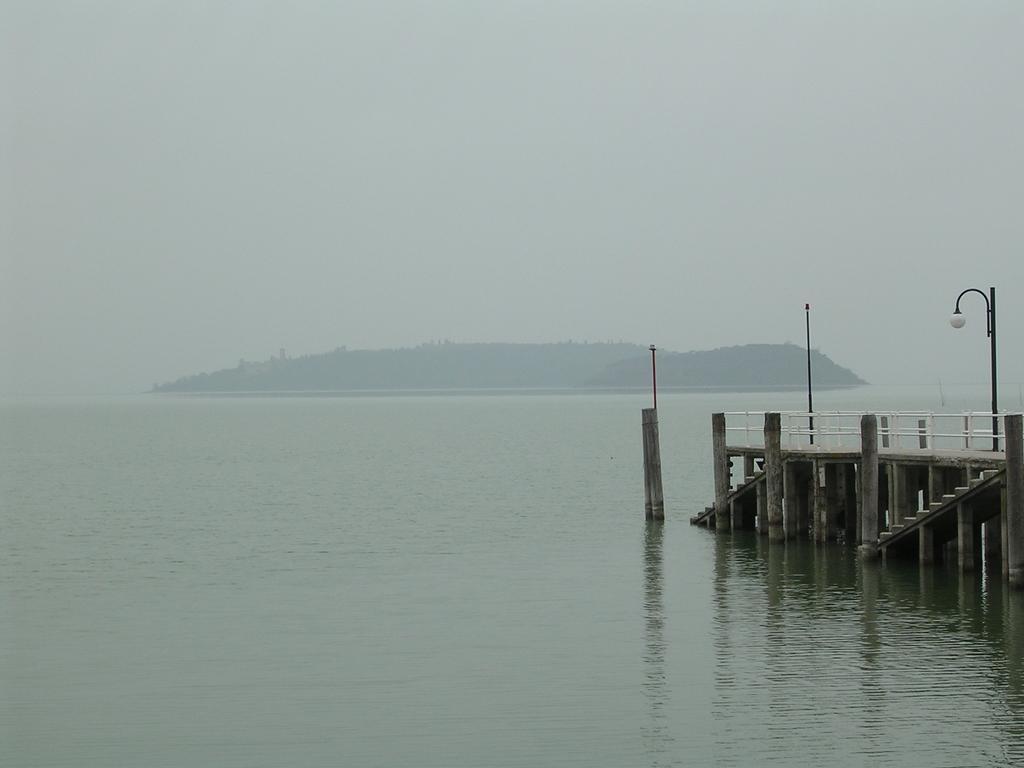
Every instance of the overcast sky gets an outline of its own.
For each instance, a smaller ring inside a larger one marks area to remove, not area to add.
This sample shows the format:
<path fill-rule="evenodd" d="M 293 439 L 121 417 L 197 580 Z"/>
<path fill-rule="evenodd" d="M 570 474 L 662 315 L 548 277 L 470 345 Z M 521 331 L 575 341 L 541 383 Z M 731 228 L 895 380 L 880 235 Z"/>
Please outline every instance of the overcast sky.
<path fill-rule="evenodd" d="M 1001 378 L 1015 389 L 1024 367 L 1024 2 L 1005 2 L 683 2 L 525 2 L 194 2 L 1 0 L 0 79 L 0 392 L 135 392 L 178 376 L 265 358 L 284 346 L 291 356 L 332 349 L 407 346 L 434 339 L 482 341 L 628 340 L 682 351 L 753 342 L 804 342 L 804 301 L 812 303 L 812 344 L 873 382 L 987 382 L 989 361 L 981 297 L 965 298 L 966 328 L 953 332 L 947 320 L 960 289 L 997 285 Z"/>

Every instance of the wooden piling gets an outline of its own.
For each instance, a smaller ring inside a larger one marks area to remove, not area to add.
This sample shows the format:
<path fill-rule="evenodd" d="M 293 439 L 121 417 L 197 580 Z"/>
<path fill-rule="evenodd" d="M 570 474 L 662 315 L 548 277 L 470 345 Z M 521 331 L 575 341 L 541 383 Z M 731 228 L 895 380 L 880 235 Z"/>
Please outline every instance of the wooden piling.
<path fill-rule="evenodd" d="M 726 419 L 724 413 L 712 413 L 712 433 L 713 465 L 715 496 L 715 517 L 716 531 L 730 531 L 731 517 L 726 501 L 730 486 L 730 474 L 729 459 L 726 444 Z"/>
<path fill-rule="evenodd" d="M 645 516 L 647 520 L 664 520 L 664 507 L 657 412 L 656 408 L 642 409 L 642 423 L 645 489 Z"/>
<path fill-rule="evenodd" d="M 1008 569 L 1008 580 L 1011 587 L 1017 589 L 1024 589 L 1024 432 L 1021 414 L 1007 414 L 1004 420 L 1006 472 L 1006 538 Z"/>
<path fill-rule="evenodd" d="M 777 412 L 765 413 L 764 422 L 765 468 L 766 478 L 767 509 L 769 530 L 769 541 L 784 541 L 785 535 L 783 524 L 783 475 L 781 440 L 781 415 Z"/>
<path fill-rule="evenodd" d="M 871 413 L 861 416 L 861 462 L 859 475 L 861 486 L 861 504 L 862 510 L 859 539 L 861 543 L 858 550 L 862 557 L 873 558 L 878 555 L 878 472 L 877 417 Z"/>

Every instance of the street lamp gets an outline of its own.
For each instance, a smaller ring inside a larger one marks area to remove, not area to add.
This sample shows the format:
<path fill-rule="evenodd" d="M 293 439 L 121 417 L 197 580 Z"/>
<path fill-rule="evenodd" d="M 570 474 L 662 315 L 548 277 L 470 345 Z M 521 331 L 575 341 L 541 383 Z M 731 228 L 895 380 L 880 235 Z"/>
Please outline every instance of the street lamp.
<path fill-rule="evenodd" d="M 999 451 L 998 429 L 997 378 L 996 316 L 995 287 L 990 287 L 988 295 L 976 288 L 967 289 L 961 292 L 956 301 L 954 311 L 950 319 L 950 324 L 957 329 L 962 328 L 967 321 L 960 309 L 960 300 L 968 293 L 978 293 L 986 301 L 986 331 L 990 341 L 991 377 L 991 397 L 992 419 L 993 451 Z"/>

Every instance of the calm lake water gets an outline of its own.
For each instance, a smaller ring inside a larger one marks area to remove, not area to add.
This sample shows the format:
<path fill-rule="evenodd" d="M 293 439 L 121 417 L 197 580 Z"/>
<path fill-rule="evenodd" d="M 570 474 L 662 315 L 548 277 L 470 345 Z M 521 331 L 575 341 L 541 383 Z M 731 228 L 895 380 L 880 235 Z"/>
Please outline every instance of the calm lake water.
<path fill-rule="evenodd" d="M 667 519 L 662 527 L 643 522 L 639 395 L 512 395 L 301 398 L 122 398 L 0 401 L 0 766 L 410 766 L 423 767 L 719 765 L 852 766 L 1024 766 L 1024 595 L 1007 593 L 1000 579 L 900 563 L 862 565 L 845 547 L 768 546 L 754 535 L 717 536 L 686 522 L 711 499 L 710 412 L 801 407 L 796 394 L 661 394 L 659 398 Z M 819 408 L 939 408 L 937 390 L 871 388 L 815 395 Z M 949 406 L 985 408 L 982 387 Z"/>

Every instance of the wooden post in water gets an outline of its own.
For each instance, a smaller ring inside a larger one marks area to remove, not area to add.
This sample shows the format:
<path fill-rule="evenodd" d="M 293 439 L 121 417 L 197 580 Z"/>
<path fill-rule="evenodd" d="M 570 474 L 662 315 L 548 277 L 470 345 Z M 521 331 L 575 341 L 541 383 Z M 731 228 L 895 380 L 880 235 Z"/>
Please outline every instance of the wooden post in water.
<path fill-rule="evenodd" d="M 642 422 L 645 489 L 645 515 L 647 520 L 664 520 L 664 506 L 657 413 L 656 408 L 642 409 Z"/>
<path fill-rule="evenodd" d="M 730 531 L 731 518 L 730 511 L 726 502 L 730 486 L 730 473 L 729 460 L 726 443 L 726 419 L 724 413 L 712 413 L 712 424 L 713 470 L 715 494 L 715 524 L 718 531 Z"/>
<path fill-rule="evenodd" d="M 769 541 L 785 541 L 785 533 L 783 523 L 783 473 L 781 443 L 781 417 L 779 412 L 765 413 L 764 432 L 766 486 Z"/>
<path fill-rule="evenodd" d="M 861 498 L 860 545 L 858 550 L 861 556 L 867 558 L 878 557 L 878 446 L 877 417 L 871 413 L 861 416 L 861 463 L 859 475 L 861 486 Z"/>
<path fill-rule="evenodd" d="M 1007 414 L 1004 421 L 1006 472 L 1006 539 L 1009 585 L 1017 589 L 1024 589 L 1024 432 L 1021 414 Z"/>

